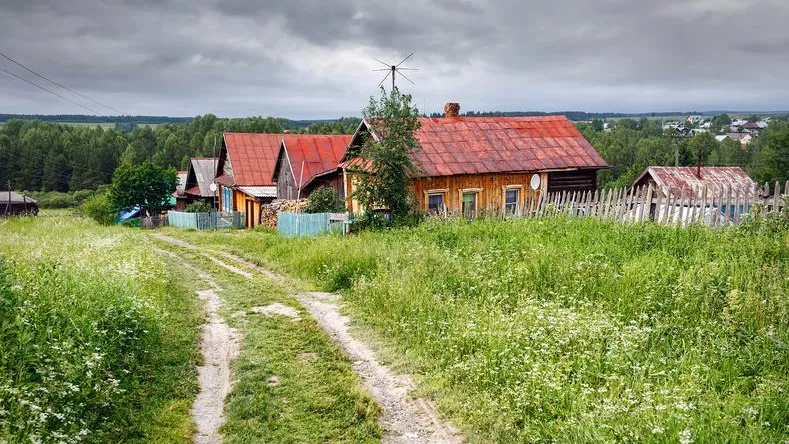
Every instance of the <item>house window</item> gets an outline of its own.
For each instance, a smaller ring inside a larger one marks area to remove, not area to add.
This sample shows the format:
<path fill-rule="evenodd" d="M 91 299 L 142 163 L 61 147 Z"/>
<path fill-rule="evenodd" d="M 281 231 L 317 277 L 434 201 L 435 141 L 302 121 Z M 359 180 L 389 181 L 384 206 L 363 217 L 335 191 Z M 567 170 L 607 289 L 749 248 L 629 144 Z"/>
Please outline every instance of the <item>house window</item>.
<path fill-rule="evenodd" d="M 468 217 L 472 217 L 476 214 L 478 203 L 478 193 L 479 192 L 475 191 L 462 192 L 462 211 L 464 216 Z"/>
<path fill-rule="evenodd" d="M 222 187 L 222 206 L 223 211 L 228 212 L 233 212 L 233 201 L 232 203 L 233 194 L 231 189 L 227 187 Z"/>
<path fill-rule="evenodd" d="M 428 193 L 428 202 L 427 204 L 429 213 L 439 213 L 443 212 L 445 207 L 444 198 L 444 192 L 438 193 Z"/>
<path fill-rule="evenodd" d="M 518 210 L 518 206 L 520 190 L 519 188 L 509 188 L 505 190 L 505 201 L 504 206 L 505 214 L 511 215 L 515 215 Z"/>

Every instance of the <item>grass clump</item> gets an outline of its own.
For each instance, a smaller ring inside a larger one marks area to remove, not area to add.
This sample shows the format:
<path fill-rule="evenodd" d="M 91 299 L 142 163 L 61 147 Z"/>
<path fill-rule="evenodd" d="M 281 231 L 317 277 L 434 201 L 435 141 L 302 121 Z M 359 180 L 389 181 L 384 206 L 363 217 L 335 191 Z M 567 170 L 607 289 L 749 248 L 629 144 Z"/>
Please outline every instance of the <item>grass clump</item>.
<path fill-rule="evenodd" d="M 789 233 L 785 230 L 673 228 L 649 224 L 621 226 L 606 222 L 561 218 L 536 220 L 427 222 L 414 229 L 400 229 L 345 238 L 285 239 L 266 233 L 225 234 L 213 237 L 195 233 L 191 236 L 228 247 L 254 260 L 303 277 L 326 289 L 344 291 L 349 309 L 400 355 L 404 365 L 421 379 L 420 389 L 436 399 L 442 411 L 459 423 L 473 442 L 781 442 L 789 438 L 789 280 Z"/>
<path fill-rule="evenodd" d="M 0 267 L 0 442 L 189 442 L 193 428 L 188 410 L 196 391 L 197 329 L 202 317 L 192 295 L 157 255 L 149 250 L 143 237 L 119 228 L 100 228 L 85 218 L 49 218 L 10 220 L 0 228 L 0 257 L 4 258 Z"/>

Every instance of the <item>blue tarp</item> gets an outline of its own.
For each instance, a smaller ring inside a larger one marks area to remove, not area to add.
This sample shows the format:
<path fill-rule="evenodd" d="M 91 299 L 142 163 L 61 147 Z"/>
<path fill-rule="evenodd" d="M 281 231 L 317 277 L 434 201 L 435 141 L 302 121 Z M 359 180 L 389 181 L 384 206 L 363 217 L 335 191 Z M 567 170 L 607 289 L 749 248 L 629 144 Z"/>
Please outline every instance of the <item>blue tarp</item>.
<path fill-rule="evenodd" d="M 122 223 L 127 221 L 135 217 L 140 217 L 140 210 L 141 210 L 140 206 L 135 206 L 128 208 L 122 209 L 119 213 L 114 222 L 117 223 Z"/>

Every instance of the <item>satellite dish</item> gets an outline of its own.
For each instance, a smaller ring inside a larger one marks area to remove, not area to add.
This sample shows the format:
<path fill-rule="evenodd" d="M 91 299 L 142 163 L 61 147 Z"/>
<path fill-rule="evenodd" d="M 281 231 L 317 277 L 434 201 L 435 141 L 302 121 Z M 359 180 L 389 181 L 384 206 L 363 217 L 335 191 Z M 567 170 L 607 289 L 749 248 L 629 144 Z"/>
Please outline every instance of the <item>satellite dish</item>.
<path fill-rule="evenodd" d="M 540 176 L 539 174 L 533 174 L 531 178 L 530 185 L 531 188 L 535 191 L 539 189 L 541 181 Z"/>
<path fill-rule="evenodd" d="M 210 191 L 215 192 L 217 191 L 217 187 L 216 183 L 211 183 L 209 186 Z"/>

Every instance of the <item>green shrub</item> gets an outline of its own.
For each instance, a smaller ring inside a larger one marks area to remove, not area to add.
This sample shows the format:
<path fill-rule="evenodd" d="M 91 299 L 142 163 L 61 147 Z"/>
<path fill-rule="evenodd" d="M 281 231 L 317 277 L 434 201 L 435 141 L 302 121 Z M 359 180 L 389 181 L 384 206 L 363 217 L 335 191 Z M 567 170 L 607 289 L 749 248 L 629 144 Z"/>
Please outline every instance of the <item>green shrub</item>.
<path fill-rule="evenodd" d="M 25 191 L 24 194 L 36 200 L 38 203 L 39 208 L 46 209 L 74 208 L 80 206 L 85 200 L 93 195 L 96 192 L 92 190 L 78 190 L 80 191 L 66 192 L 48 191 L 44 192 L 38 191 Z"/>
<path fill-rule="evenodd" d="M 207 213 L 212 211 L 212 207 L 208 203 L 202 202 L 194 202 L 185 206 L 184 211 L 192 213 Z"/>
<path fill-rule="evenodd" d="M 319 188 L 311 193 L 307 204 L 304 208 L 304 213 L 336 213 L 343 212 L 346 210 L 344 201 L 333 187 L 324 187 Z"/>
<path fill-rule="evenodd" d="M 88 199 L 82 204 L 81 209 L 87 216 L 93 219 L 98 223 L 102 225 L 111 225 L 118 213 L 111 203 L 107 193 L 100 193 L 102 194 L 97 194 Z"/>

